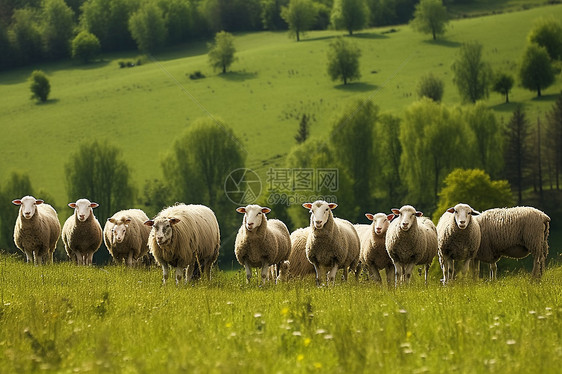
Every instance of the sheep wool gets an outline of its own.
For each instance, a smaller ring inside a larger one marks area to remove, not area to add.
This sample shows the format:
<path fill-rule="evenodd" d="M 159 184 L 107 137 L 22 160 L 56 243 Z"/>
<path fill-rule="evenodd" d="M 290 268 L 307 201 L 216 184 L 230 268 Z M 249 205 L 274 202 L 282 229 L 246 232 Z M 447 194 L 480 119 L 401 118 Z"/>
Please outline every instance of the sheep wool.
<path fill-rule="evenodd" d="M 36 199 L 32 196 L 26 196 L 20 199 L 13 200 L 12 204 L 20 206 L 14 229 L 14 241 L 16 245 L 26 256 L 28 263 L 32 262 L 36 264 L 49 263 L 53 263 L 53 255 L 56 248 L 56 245 L 61 233 L 61 228 L 56 211 L 51 205 L 47 204 L 42 200 Z"/>
<path fill-rule="evenodd" d="M 120 262 L 124 260 L 127 266 L 132 266 L 134 261 L 136 262 L 144 256 L 148 254 L 148 239 L 151 228 L 143 223 L 149 220 L 145 213 L 139 209 L 129 209 L 117 212 L 106 221 L 103 232 L 104 234 L 104 242 L 109 252 L 115 261 Z"/>
<path fill-rule="evenodd" d="M 383 282 L 382 281 L 379 271 L 385 269 L 387 281 L 389 285 L 393 284 L 395 276 L 395 268 L 391 258 L 389 256 L 385 245 L 386 233 L 390 223 L 386 213 L 369 214 L 368 213 L 364 215 L 373 222 L 369 225 L 355 225 L 360 241 L 361 248 L 360 257 L 360 261 L 363 267 L 369 270 L 369 277 L 379 283 Z"/>
<path fill-rule="evenodd" d="M 102 229 L 92 210 L 100 205 L 85 199 L 80 199 L 73 203 L 69 203 L 68 206 L 74 209 L 74 214 L 69 217 L 64 223 L 62 231 L 62 240 L 68 257 L 78 265 L 92 265 L 93 255 L 99 248 L 102 242 Z"/>
<path fill-rule="evenodd" d="M 282 268 L 282 275 L 286 270 L 287 276 L 282 279 L 289 278 L 304 277 L 308 275 L 315 274 L 315 269 L 306 256 L 306 245 L 310 231 L 310 227 L 306 227 L 304 228 L 300 228 L 292 232 L 290 236 L 291 244 L 291 250 L 287 264 L 285 264 L 286 269 Z"/>

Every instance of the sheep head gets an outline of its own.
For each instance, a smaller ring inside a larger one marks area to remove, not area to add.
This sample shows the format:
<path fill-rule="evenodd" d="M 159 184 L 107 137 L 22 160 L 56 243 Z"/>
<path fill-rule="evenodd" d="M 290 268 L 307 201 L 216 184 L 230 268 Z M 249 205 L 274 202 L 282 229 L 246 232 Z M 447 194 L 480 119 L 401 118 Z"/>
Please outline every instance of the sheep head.
<path fill-rule="evenodd" d="M 304 203 L 303 206 L 306 210 L 307 208 L 311 214 L 311 223 L 315 229 L 322 229 L 328 221 L 331 215 L 331 211 L 337 207 L 337 204 L 333 203 L 329 203 L 325 201 L 319 200 L 312 203 Z"/>
<path fill-rule="evenodd" d="M 467 228 L 471 220 L 471 217 L 481 214 L 472 208 L 467 204 L 460 203 L 448 209 L 447 208 L 447 212 L 454 214 L 454 218 L 457 225 L 459 229 L 463 230 Z"/>
<path fill-rule="evenodd" d="M 365 216 L 371 221 L 373 221 L 372 226 L 373 224 L 373 229 L 375 233 L 377 236 L 381 236 L 385 234 L 387 230 L 390 223 L 389 219 L 385 213 L 378 213 L 374 215 L 366 212 Z"/>
<path fill-rule="evenodd" d="M 87 199 L 80 199 L 73 203 L 69 203 L 68 206 L 74 209 L 76 218 L 81 222 L 86 221 L 93 212 L 93 208 L 95 208 L 100 205 L 94 202 L 91 202 Z"/>
<path fill-rule="evenodd" d="M 243 223 L 247 231 L 251 232 L 258 229 L 261 225 L 266 214 L 272 210 L 267 207 L 262 207 L 258 205 L 248 205 L 245 207 L 240 207 L 236 209 L 236 212 L 244 214 Z"/>
<path fill-rule="evenodd" d="M 45 201 L 36 199 L 32 196 L 26 196 L 20 199 L 16 199 L 12 201 L 13 204 L 20 206 L 20 211 L 22 216 L 26 219 L 31 219 L 35 214 L 37 209 L 36 207 Z"/>
<path fill-rule="evenodd" d="M 408 231 L 414 224 L 416 217 L 420 217 L 424 215 L 421 211 L 417 211 L 413 206 L 409 205 L 405 205 L 398 209 L 392 209 L 392 211 L 397 218 L 399 227 L 403 231 Z"/>
<path fill-rule="evenodd" d="M 128 228 L 131 221 L 131 218 L 127 217 L 122 217 L 122 218 L 118 220 L 112 217 L 107 220 L 115 225 L 112 229 L 113 237 L 112 239 L 113 243 L 119 243 L 123 242 L 126 233 Z"/>
<path fill-rule="evenodd" d="M 172 240 L 173 232 L 172 227 L 181 221 L 179 218 L 173 218 L 159 217 L 154 220 L 149 220 L 143 223 L 146 225 L 152 227 L 153 233 L 159 247 L 168 243 Z"/>

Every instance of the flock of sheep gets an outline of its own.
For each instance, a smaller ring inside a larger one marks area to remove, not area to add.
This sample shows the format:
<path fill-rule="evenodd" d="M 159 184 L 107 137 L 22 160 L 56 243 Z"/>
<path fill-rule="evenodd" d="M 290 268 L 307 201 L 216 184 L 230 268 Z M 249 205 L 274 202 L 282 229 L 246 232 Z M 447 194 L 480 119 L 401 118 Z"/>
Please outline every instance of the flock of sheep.
<path fill-rule="evenodd" d="M 502 256 L 522 258 L 531 253 L 534 259 L 532 275 L 539 279 L 544 272 L 548 253 L 549 217 L 540 210 L 530 207 L 491 209 L 479 213 L 466 204 L 458 204 L 444 212 L 436 226 L 409 204 L 389 213 L 365 214 L 373 222 L 369 225 L 357 224 L 335 217 L 332 212 L 338 205 L 319 200 L 302 206 L 310 211 L 310 225 L 290 233 L 282 221 L 265 217 L 272 210 L 258 205 L 249 205 L 235 210 L 245 216 L 236 238 L 234 251 L 238 262 L 245 267 L 247 283 L 252 277 L 252 268 L 260 268 L 262 282 L 315 275 L 317 285 L 335 283 L 336 274 L 340 268 L 346 281 L 350 270 L 358 278 L 362 269 L 368 270 L 368 277 L 381 284 L 380 270 L 385 269 L 388 285 L 409 283 L 414 266 L 424 265 L 426 283 L 430 264 L 437 255 L 443 272 L 442 282 L 446 283 L 455 278 L 455 264 L 462 264 L 461 272 L 467 274 L 471 264 L 478 274 L 480 261 L 490 264 L 490 279 L 496 278 L 497 262 Z M 20 207 L 14 230 L 14 243 L 27 257 L 27 261 L 37 264 L 52 263 L 57 241 L 61 237 L 68 257 L 77 264 L 91 265 L 93 255 L 99 248 L 103 240 L 113 258 L 130 266 L 150 254 L 163 269 L 163 283 L 167 280 L 170 267 L 175 268 L 175 282 L 194 280 L 204 275 L 207 279 L 211 279 L 211 268 L 218 258 L 220 245 L 219 225 L 213 211 L 206 206 L 178 204 L 165 208 L 151 221 L 141 209 L 120 210 L 107 220 L 103 229 L 93 213 L 98 204 L 83 198 L 67 205 L 75 210 L 61 228 L 56 211 L 49 205 L 31 196 L 26 196 L 12 201 Z"/>

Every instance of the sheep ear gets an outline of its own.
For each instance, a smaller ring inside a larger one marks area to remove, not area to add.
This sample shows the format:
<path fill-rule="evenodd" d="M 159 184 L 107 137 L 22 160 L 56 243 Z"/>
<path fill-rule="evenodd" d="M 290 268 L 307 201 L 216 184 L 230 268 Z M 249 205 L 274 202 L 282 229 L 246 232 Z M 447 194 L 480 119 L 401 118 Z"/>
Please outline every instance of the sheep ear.
<path fill-rule="evenodd" d="M 374 219 L 374 215 L 369 213 L 366 213 L 365 215 L 369 220 L 373 221 Z"/>
<path fill-rule="evenodd" d="M 131 218 L 126 218 L 124 221 L 125 224 L 130 224 L 132 220 Z"/>
<path fill-rule="evenodd" d="M 90 205 L 91 208 L 96 208 L 100 205 L 98 203 L 92 202 Z"/>
<path fill-rule="evenodd" d="M 180 222 L 180 219 L 178 218 L 170 218 L 169 221 L 171 225 L 174 225 Z"/>
<path fill-rule="evenodd" d="M 454 207 L 452 207 L 448 209 L 447 208 L 446 212 L 453 213 L 454 213 Z"/>
<path fill-rule="evenodd" d="M 69 203 L 68 206 L 73 209 L 77 208 L 76 207 L 76 203 Z"/>
<path fill-rule="evenodd" d="M 19 205 L 18 206 L 22 204 L 21 200 L 20 199 L 16 199 L 11 202 L 15 205 Z"/>
<path fill-rule="evenodd" d="M 266 214 L 271 212 L 271 209 L 267 207 L 262 207 L 261 212 L 262 210 L 262 213 Z"/>
<path fill-rule="evenodd" d="M 390 213 L 392 214 L 387 215 L 387 219 L 391 222 L 393 221 L 396 216 L 394 213 Z"/>
<path fill-rule="evenodd" d="M 476 216 L 480 215 L 480 212 L 475 210 L 472 210 L 471 215 Z"/>
<path fill-rule="evenodd" d="M 111 217 L 112 218 L 108 218 L 108 222 L 115 224 L 116 223 L 116 219 Z"/>
<path fill-rule="evenodd" d="M 395 216 L 401 215 L 400 214 L 400 210 L 395 208 L 391 209 L 391 210 Z"/>
<path fill-rule="evenodd" d="M 152 220 L 147 220 L 149 221 L 145 221 L 144 224 L 145 225 L 152 227 L 154 225 L 154 221 Z"/>
<path fill-rule="evenodd" d="M 245 214 L 246 212 L 246 208 L 244 207 L 240 207 L 235 210 L 239 213 Z"/>
<path fill-rule="evenodd" d="M 312 203 L 303 203 L 302 205 L 305 209 L 309 209 L 309 211 L 312 207 Z"/>
<path fill-rule="evenodd" d="M 38 199 L 37 201 L 36 199 L 35 205 L 39 205 L 44 203 L 44 200 Z"/>
<path fill-rule="evenodd" d="M 335 209 L 335 207 L 336 209 L 338 205 L 335 203 L 329 203 L 328 205 L 331 210 Z"/>
<path fill-rule="evenodd" d="M 418 217 L 422 217 L 423 216 L 423 212 L 419 211 L 416 211 L 415 215 Z"/>

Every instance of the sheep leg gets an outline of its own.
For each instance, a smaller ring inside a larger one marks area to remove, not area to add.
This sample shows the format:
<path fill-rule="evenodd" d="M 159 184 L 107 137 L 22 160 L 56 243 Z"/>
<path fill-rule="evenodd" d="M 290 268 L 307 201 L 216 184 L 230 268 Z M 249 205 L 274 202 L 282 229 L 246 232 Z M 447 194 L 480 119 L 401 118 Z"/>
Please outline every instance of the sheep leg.
<path fill-rule="evenodd" d="M 334 265 L 328 274 L 327 280 L 327 284 L 328 286 L 331 282 L 333 286 L 334 284 L 335 286 L 335 277 L 338 270 L 338 266 L 339 265 L 335 264 Z M 347 280 L 347 269 L 345 266 L 343 270 L 344 270 L 345 280 Z"/>
<path fill-rule="evenodd" d="M 261 275 L 262 285 L 265 285 L 267 281 L 268 277 L 269 270 L 269 266 L 266 262 L 266 264 L 263 264 L 261 270 Z"/>
<path fill-rule="evenodd" d="M 370 278 L 373 278 L 375 282 L 380 283 L 382 283 L 382 280 L 379 272 L 374 265 L 370 264 L 368 266 Z"/>
<path fill-rule="evenodd" d="M 469 259 L 470 260 L 466 260 L 462 267 L 461 272 L 464 275 L 465 279 L 468 275 L 468 274 L 470 267 L 471 260 Z"/>
<path fill-rule="evenodd" d="M 185 272 L 185 269 L 181 267 L 177 266 L 176 265 L 175 271 L 176 285 L 180 285 L 178 284 L 181 282 Z"/>
<path fill-rule="evenodd" d="M 35 251 L 33 252 L 34 260 L 34 264 L 37 265 L 42 265 L 42 256 L 38 255 L 37 251 Z"/>
<path fill-rule="evenodd" d="M 33 263 L 33 252 L 31 252 L 25 251 L 26 258 L 26 262 L 29 263 Z"/>
<path fill-rule="evenodd" d="M 76 264 L 78 265 L 82 265 L 83 263 L 82 255 L 78 252 L 75 253 L 76 259 Z"/>
<path fill-rule="evenodd" d="M 393 264 L 390 264 L 390 265 L 386 267 L 386 273 L 387 283 L 389 287 L 391 286 L 394 281 L 395 283 L 395 268 Z"/>
<path fill-rule="evenodd" d="M 472 269 L 473 280 L 475 281 L 479 278 L 480 274 L 480 261 L 475 259 L 471 259 Z"/>
<path fill-rule="evenodd" d="M 490 263 L 490 280 L 496 280 L 497 278 L 497 263 L 493 262 L 495 263 Z"/>
<path fill-rule="evenodd" d="M 321 284 L 320 283 L 320 270 L 321 272 L 320 266 L 314 263 L 313 264 L 315 270 L 316 276 L 316 284 L 318 288 Z"/>
<path fill-rule="evenodd" d="M 247 262 L 243 265 L 245 266 L 246 278 L 246 283 L 249 284 L 251 279 L 252 273 L 251 269 L 248 263 Z"/>
<path fill-rule="evenodd" d="M 162 263 L 163 277 L 162 281 L 163 285 L 165 285 L 168 278 L 169 267 L 167 263 Z"/>
<path fill-rule="evenodd" d="M 424 275 L 425 284 L 427 285 L 429 272 L 430 266 L 430 264 L 425 264 L 424 267 L 425 272 Z"/>
<path fill-rule="evenodd" d="M 401 284 L 404 280 L 404 269 L 402 264 L 398 262 L 394 262 L 395 268 L 395 286 L 397 286 Z"/>
<path fill-rule="evenodd" d="M 410 283 L 412 272 L 415 266 L 415 263 L 411 263 L 406 265 L 404 271 L 403 276 L 405 277 L 405 281 L 408 285 Z"/>
<path fill-rule="evenodd" d="M 128 258 L 126 260 L 126 265 L 131 267 L 133 264 L 133 251 L 129 251 L 128 256 Z"/>

